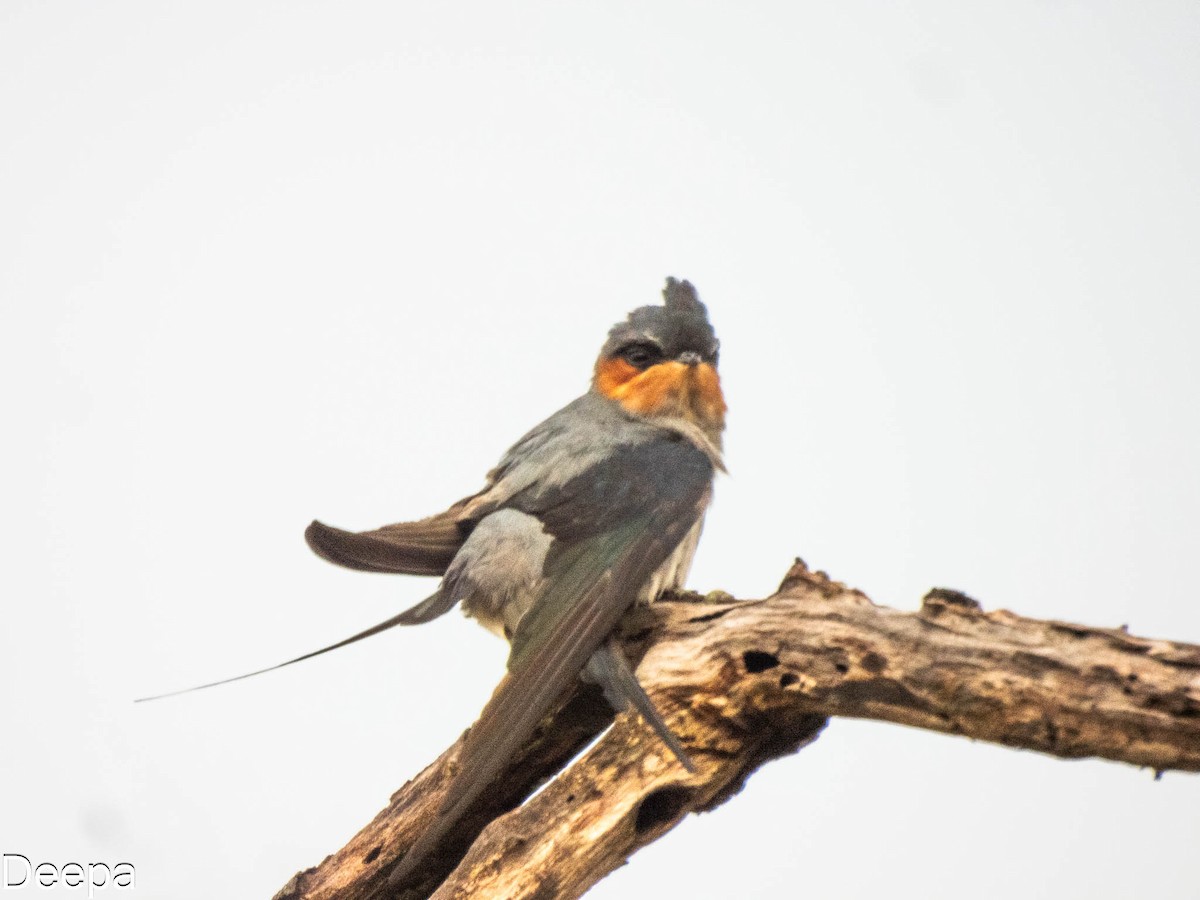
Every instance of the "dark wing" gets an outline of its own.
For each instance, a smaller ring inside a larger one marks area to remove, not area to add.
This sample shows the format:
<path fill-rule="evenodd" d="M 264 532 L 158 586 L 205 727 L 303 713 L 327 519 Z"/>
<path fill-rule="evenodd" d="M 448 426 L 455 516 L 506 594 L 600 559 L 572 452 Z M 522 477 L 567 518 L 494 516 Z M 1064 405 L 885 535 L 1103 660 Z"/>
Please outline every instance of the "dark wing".
<path fill-rule="evenodd" d="M 701 515 L 709 498 L 713 467 L 707 456 L 689 443 L 665 438 L 637 445 L 615 447 L 613 455 L 560 487 L 513 498 L 512 505 L 538 515 L 556 540 L 546 560 L 544 585 L 534 606 L 521 621 L 513 638 L 508 672 L 466 737 L 458 768 L 438 815 L 389 877 L 391 885 L 401 881 L 501 771 L 609 635 L 656 569 L 667 559 Z"/>
<path fill-rule="evenodd" d="M 457 505 L 446 512 L 417 522 L 395 524 L 364 532 L 350 532 L 313 521 L 305 532 L 305 538 L 311 549 L 320 557 L 334 564 L 361 571 L 401 574 L 441 576 L 470 532 L 470 523 L 459 522 Z"/>
<path fill-rule="evenodd" d="M 604 398 L 588 393 L 572 402 L 529 431 L 504 456 L 498 465 L 488 474 L 485 488 L 453 505 L 448 510 L 420 521 L 400 523 L 365 532 L 350 532 L 313 521 L 304 535 L 314 553 L 333 564 L 361 571 L 424 575 L 442 575 L 478 520 L 491 511 L 512 505 L 513 493 L 529 493 L 532 484 L 552 469 L 585 470 L 576 460 L 607 446 L 603 440 L 611 429 L 630 428 L 629 420 Z M 647 426 L 645 432 L 652 435 L 656 430 Z"/>

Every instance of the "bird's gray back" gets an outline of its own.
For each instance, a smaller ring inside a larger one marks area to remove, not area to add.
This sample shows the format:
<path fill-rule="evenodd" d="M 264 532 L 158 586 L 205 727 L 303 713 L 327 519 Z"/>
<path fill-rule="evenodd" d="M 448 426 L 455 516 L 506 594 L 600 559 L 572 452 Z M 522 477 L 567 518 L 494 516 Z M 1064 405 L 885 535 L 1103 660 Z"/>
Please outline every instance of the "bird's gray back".
<path fill-rule="evenodd" d="M 610 400 L 590 392 L 573 401 L 530 430 L 506 452 L 497 466 L 488 473 L 489 486 L 466 506 L 465 516 L 478 516 L 509 505 L 514 497 L 555 491 L 609 459 L 622 448 L 658 441 L 669 435 L 665 430 L 632 418 Z"/>
<path fill-rule="evenodd" d="M 477 522 L 447 571 L 443 585 L 463 607 L 464 611 L 498 634 L 511 638 L 519 621 L 537 600 L 548 561 L 575 541 L 615 527 L 634 516 L 651 512 L 656 504 L 673 502 L 678 491 L 694 492 L 711 481 L 713 470 L 708 456 L 677 433 L 632 419 L 607 399 L 588 393 L 560 410 L 522 437 L 489 474 L 490 486 L 467 506 L 467 514 Z M 698 520 L 677 549 L 640 591 L 640 599 L 648 601 L 664 589 L 683 585 L 702 523 Z"/>

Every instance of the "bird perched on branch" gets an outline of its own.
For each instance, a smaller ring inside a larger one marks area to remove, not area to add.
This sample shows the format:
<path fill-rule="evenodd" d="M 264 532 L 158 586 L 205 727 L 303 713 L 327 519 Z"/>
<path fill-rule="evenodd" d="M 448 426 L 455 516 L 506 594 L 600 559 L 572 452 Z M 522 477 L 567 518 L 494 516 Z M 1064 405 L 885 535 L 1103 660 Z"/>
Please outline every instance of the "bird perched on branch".
<path fill-rule="evenodd" d="M 689 758 L 638 683 L 612 632 L 633 603 L 654 601 L 664 590 L 682 587 L 695 552 L 716 471 L 723 470 L 721 442 L 726 408 L 717 371 L 719 343 L 691 283 L 668 278 L 662 305 L 639 307 L 611 329 L 597 359 L 590 390 L 522 436 L 487 476 L 486 487 L 431 518 L 355 533 L 313 522 L 304 535 L 313 551 L 332 563 L 361 571 L 443 576 L 435 593 L 409 610 L 351 638 L 282 665 L 309 658 L 395 626 L 426 623 L 460 603 L 465 613 L 511 642 L 506 674 L 465 740 L 457 770 L 437 816 L 389 876 L 392 884 L 402 881 L 497 775 L 578 677 L 599 683 L 616 709 L 635 708 L 686 768 L 692 768 Z"/>

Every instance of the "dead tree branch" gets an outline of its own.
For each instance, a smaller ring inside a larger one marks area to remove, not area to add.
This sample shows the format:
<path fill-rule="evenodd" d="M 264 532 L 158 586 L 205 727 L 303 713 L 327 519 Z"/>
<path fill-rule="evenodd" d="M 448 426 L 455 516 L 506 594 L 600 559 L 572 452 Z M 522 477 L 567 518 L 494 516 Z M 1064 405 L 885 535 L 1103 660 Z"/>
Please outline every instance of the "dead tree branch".
<path fill-rule="evenodd" d="M 699 771 L 686 773 L 637 717 L 623 713 L 602 740 L 530 802 L 519 805 L 613 719 L 596 692 L 582 688 L 548 721 L 516 762 L 394 897 L 577 898 L 641 847 L 663 835 L 690 812 L 711 809 L 731 797 L 760 765 L 814 741 L 830 716 L 845 716 L 894 722 L 1068 758 L 1097 757 L 1155 769 L 1200 771 L 1200 646 L 1134 637 L 1123 631 L 1024 618 L 1003 610 L 987 613 L 963 594 L 935 589 L 911 614 L 882 607 L 798 561 L 773 597 L 756 602 L 708 602 L 694 596 L 631 613 L 623 629 L 641 681 L 692 754 Z M 293 878 L 275 900 L 386 896 L 386 875 L 435 810 L 456 760 L 461 741 L 393 796 L 389 805 L 341 850 Z"/>

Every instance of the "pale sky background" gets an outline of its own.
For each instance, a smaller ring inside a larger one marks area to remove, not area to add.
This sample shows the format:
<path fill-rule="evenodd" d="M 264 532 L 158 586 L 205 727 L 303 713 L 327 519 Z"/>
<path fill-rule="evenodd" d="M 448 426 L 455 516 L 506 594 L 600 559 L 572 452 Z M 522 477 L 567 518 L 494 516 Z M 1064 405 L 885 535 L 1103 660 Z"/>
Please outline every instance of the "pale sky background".
<path fill-rule="evenodd" d="M 347 573 L 316 560 L 300 537 L 311 517 L 358 529 L 427 514 L 473 490 L 510 442 L 584 389 L 606 329 L 677 274 L 697 284 L 723 342 L 730 476 L 721 480 L 690 584 L 756 598 L 772 592 L 795 554 L 887 604 L 909 609 L 935 584 L 963 590 L 994 607 L 1200 643 L 1195 567 L 1200 548 L 1200 4 L 1172 3 L 70 3 L 0 3 L 0 375 L 4 383 L 0 795 L 0 850 L 55 862 L 132 861 L 143 899 L 263 898 L 340 846 L 473 719 L 503 671 L 504 646 L 458 614 L 250 682 L 146 706 L 131 699 L 271 664 L 373 624 L 428 593 L 432 581 Z M 1069 762 L 881 724 L 836 721 L 810 750 L 767 767 L 725 808 L 690 820 L 595 889 L 593 898 L 1197 898 L 1200 778 L 1098 762 Z"/>

